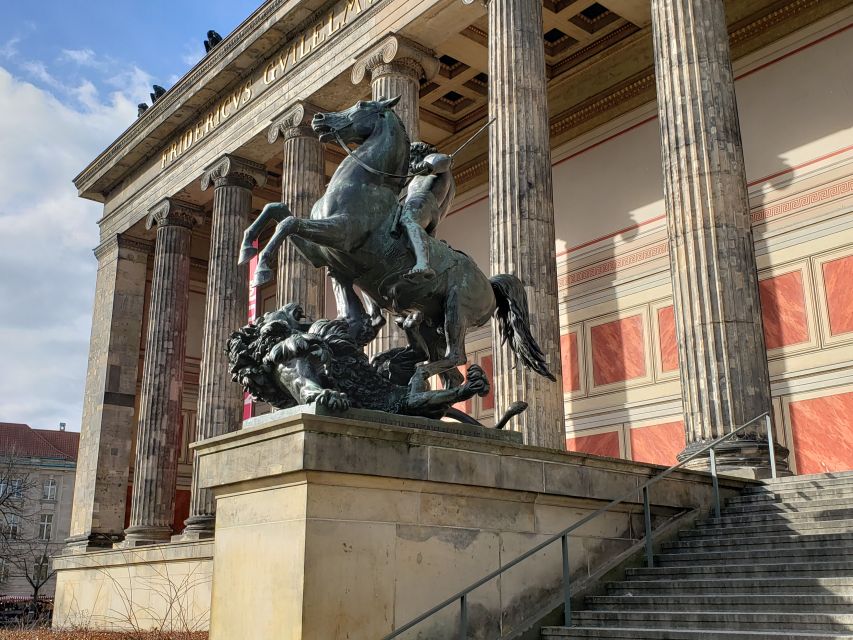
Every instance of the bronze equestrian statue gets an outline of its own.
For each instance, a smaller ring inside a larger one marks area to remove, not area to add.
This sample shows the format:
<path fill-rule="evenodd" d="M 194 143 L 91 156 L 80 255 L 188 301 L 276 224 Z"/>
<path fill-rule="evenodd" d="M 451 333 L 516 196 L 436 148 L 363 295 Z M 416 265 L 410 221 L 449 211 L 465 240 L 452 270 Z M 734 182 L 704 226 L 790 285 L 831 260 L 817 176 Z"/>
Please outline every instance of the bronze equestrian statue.
<path fill-rule="evenodd" d="M 374 337 L 379 324 L 374 306 L 391 312 L 405 331 L 410 345 L 378 356 L 374 362 L 383 362 L 395 383 L 405 385 L 416 375 L 419 381 L 440 374 L 449 389 L 463 382 L 456 367 L 466 363 L 466 331 L 483 325 L 496 316 L 501 335 L 524 365 L 553 381 L 544 356 L 530 332 L 527 298 L 522 282 L 511 274 L 500 274 L 489 279 L 467 255 L 434 238 L 435 225 L 431 221 L 421 236 L 400 228 L 404 215 L 417 225 L 418 216 L 405 211 L 406 186 L 415 173 L 409 173 L 411 144 L 402 122 L 392 109 L 400 98 L 361 101 L 345 111 L 315 114 L 311 125 L 322 142 L 337 141 L 348 154 L 334 173 L 324 196 L 316 202 L 308 219 L 293 217 L 286 203 L 269 203 L 245 233 L 240 262 L 246 262 L 258 253 L 252 245 L 272 219 L 277 223 L 274 235 L 260 254 L 256 274 L 256 284 L 263 284 L 272 278 L 270 263 L 286 238 L 316 267 L 329 267 L 340 315 L 354 343 L 361 347 Z M 423 157 L 415 166 L 417 175 L 439 174 L 434 166 L 425 166 Z M 449 170 L 443 157 L 430 157 L 444 174 Z M 423 241 L 426 251 L 415 253 L 409 238 Z M 355 288 L 362 292 L 372 313 L 367 311 Z M 436 210 L 427 215 L 440 218 L 444 211 Z M 446 210 L 447 202 L 429 203 Z"/>

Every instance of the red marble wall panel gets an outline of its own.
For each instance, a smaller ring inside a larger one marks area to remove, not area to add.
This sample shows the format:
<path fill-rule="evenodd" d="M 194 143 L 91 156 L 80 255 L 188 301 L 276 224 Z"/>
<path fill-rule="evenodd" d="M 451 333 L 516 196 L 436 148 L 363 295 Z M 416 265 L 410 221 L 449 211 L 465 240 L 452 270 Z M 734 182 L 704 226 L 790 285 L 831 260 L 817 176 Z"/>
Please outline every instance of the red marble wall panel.
<path fill-rule="evenodd" d="M 454 404 L 453 407 L 470 415 L 472 411 L 472 403 L 470 399 L 465 401 Z M 467 376 L 468 365 L 461 365 L 457 367 L 460 372 L 463 376 Z M 436 378 L 437 388 L 443 388 L 443 383 L 440 378 Z"/>
<path fill-rule="evenodd" d="M 674 307 L 672 305 L 661 308 L 657 310 L 661 366 L 663 372 L 677 371 L 679 367 L 677 340 L 674 313 Z"/>
<path fill-rule="evenodd" d="M 632 459 L 638 462 L 645 462 L 667 466 L 671 466 L 677 462 L 676 456 L 685 448 L 685 434 L 683 420 L 676 421 L 630 429 L 630 435 Z"/>
<path fill-rule="evenodd" d="M 184 528 L 184 521 L 189 517 L 191 494 L 190 490 L 176 489 L 174 515 L 172 526 L 173 530 L 176 534 L 182 532 Z"/>
<path fill-rule="evenodd" d="M 570 437 L 566 439 L 567 450 L 617 458 L 620 457 L 619 433 L 615 431 L 602 433 L 584 436 Z"/>
<path fill-rule="evenodd" d="M 778 276 L 764 279 L 759 282 L 764 334 L 767 349 L 773 349 L 809 341 L 808 324 L 802 271 L 798 270 Z"/>
<path fill-rule="evenodd" d="M 823 273 L 831 333 L 836 335 L 853 331 L 853 255 L 823 263 Z"/>
<path fill-rule="evenodd" d="M 593 326 L 591 330 L 591 345 L 594 385 L 599 386 L 646 376 L 643 323 L 642 316 L 637 315 Z"/>
<path fill-rule="evenodd" d="M 561 336 L 560 341 L 563 381 L 563 392 L 580 391 L 580 377 L 578 343 L 578 332 L 572 332 Z"/>
<path fill-rule="evenodd" d="M 853 470 L 853 392 L 791 402 L 789 406 L 794 452 L 798 474 L 806 474 Z"/>
<path fill-rule="evenodd" d="M 480 365 L 486 373 L 487 378 L 490 382 L 490 390 L 487 396 L 481 398 L 481 407 L 483 411 L 490 411 L 494 409 L 494 397 L 493 374 L 493 355 L 485 355 L 480 360 Z"/>

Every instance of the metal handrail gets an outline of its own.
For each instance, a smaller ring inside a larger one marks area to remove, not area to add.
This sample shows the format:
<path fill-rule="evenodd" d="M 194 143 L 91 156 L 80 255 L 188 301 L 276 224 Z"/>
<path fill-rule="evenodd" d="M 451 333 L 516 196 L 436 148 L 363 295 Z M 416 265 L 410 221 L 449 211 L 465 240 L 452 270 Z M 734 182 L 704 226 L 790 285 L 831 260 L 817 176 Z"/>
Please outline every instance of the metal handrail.
<path fill-rule="evenodd" d="M 564 625 L 571 627 L 571 590 L 569 566 L 568 539 L 570 533 L 642 491 L 643 495 L 645 530 L 645 549 L 647 564 L 650 568 L 654 566 L 649 495 L 650 487 L 704 453 L 710 451 L 710 462 L 714 500 L 715 517 L 720 518 L 720 499 L 717 473 L 715 448 L 723 442 L 736 435 L 759 420 L 764 419 L 767 433 L 771 472 L 771 477 L 776 479 L 777 475 L 771 415 L 765 412 L 715 440 L 675 465 L 655 476 L 640 487 L 633 489 L 541 543 L 447 599 L 385 636 L 382 640 L 392 640 L 457 601 L 461 603 L 459 640 L 466 640 L 468 628 L 468 597 L 470 593 L 560 539 L 562 543 L 562 558 L 564 613 Z"/>

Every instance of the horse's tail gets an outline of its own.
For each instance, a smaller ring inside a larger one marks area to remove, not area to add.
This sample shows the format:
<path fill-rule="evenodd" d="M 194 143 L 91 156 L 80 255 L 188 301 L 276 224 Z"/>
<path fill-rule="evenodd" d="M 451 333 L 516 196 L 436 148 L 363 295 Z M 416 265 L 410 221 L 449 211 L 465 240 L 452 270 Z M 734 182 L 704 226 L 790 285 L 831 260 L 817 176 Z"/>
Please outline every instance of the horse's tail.
<path fill-rule="evenodd" d="M 499 274 L 490 279 L 491 284 L 497 303 L 495 315 L 499 324 L 499 328 L 503 343 L 509 341 L 512 351 L 530 368 L 539 374 L 555 382 L 555 377 L 548 368 L 545 357 L 530 330 L 529 314 L 527 297 L 522 282 L 515 276 L 508 274 Z"/>

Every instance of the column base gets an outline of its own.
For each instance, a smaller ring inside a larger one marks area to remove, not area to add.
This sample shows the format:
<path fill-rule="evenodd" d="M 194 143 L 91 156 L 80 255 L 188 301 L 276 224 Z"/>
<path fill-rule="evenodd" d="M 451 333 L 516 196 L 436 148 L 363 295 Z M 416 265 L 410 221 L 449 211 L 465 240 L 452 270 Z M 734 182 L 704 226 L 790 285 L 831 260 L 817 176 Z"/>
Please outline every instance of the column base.
<path fill-rule="evenodd" d="M 149 545 L 160 544 L 171 541 L 171 537 L 172 531 L 171 527 L 140 526 L 136 526 L 125 529 L 125 537 L 123 541 L 115 545 L 115 548 L 132 548 Z"/>
<path fill-rule="evenodd" d="M 754 479 L 768 479 L 772 477 L 767 439 L 748 437 L 722 443 L 715 448 L 717 470 L 718 474 Z M 788 449 L 777 444 L 774 446 L 777 475 L 782 476 L 791 475 L 787 461 L 789 453 Z M 689 469 L 710 472 L 710 456 L 707 452 L 684 465 Z M 678 456 L 679 461 L 686 459 L 702 448 L 707 446 L 708 442 L 697 441 L 689 444 Z"/>
<path fill-rule="evenodd" d="M 65 544 L 64 553 L 69 554 L 77 554 L 113 548 L 116 544 L 121 542 L 124 537 L 124 533 L 96 533 L 92 533 L 79 535 L 66 538 L 64 542 Z"/>
<path fill-rule="evenodd" d="M 185 521 L 185 530 L 180 534 L 172 537 L 172 542 L 195 542 L 214 538 L 215 524 L 215 516 L 211 515 L 201 515 L 199 516 L 192 516 Z"/>

